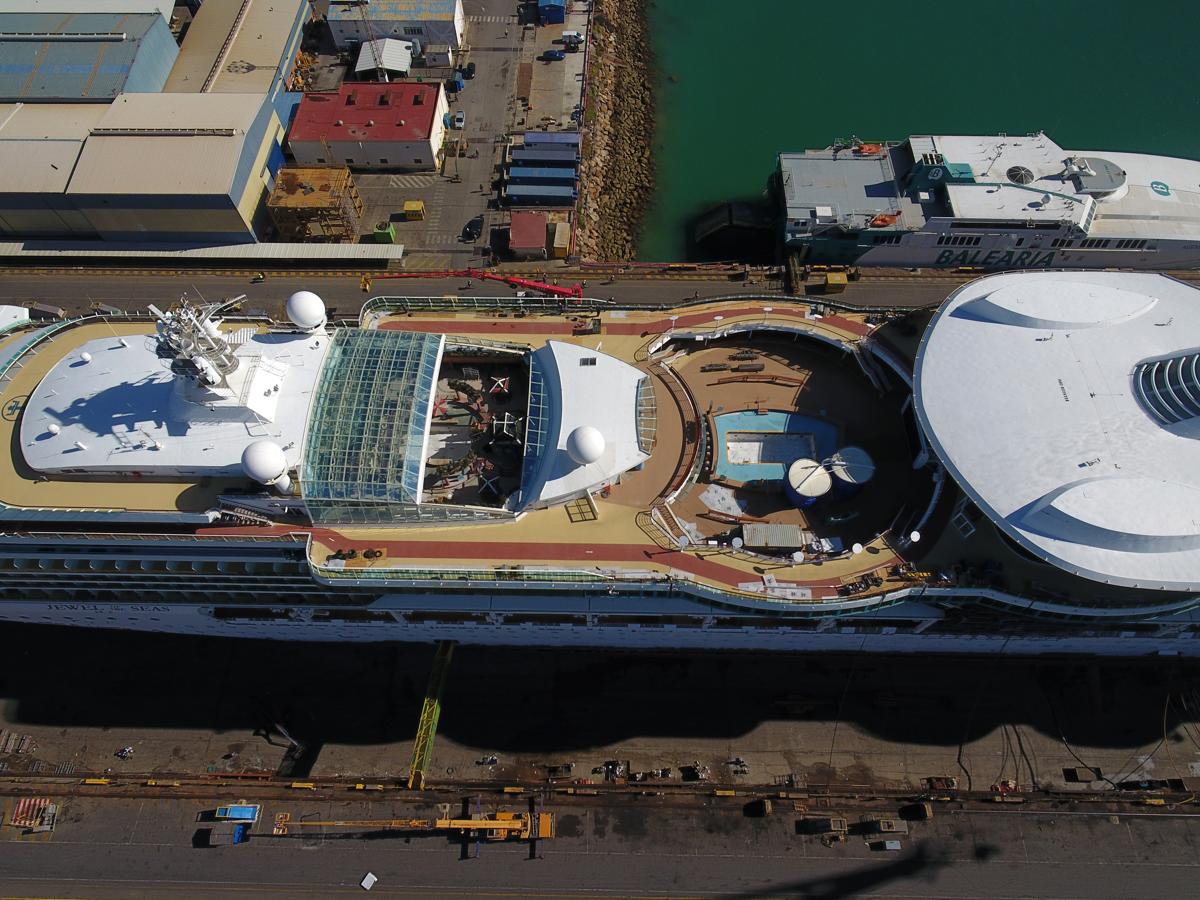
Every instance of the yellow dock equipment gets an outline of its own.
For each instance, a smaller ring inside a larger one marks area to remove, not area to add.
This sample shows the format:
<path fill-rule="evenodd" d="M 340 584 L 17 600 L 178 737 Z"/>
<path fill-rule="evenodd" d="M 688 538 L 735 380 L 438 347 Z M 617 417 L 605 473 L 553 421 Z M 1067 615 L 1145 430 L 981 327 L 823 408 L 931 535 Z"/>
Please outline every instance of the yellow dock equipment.
<path fill-rule="evenodd" d="M 555 835 L 554 813 L 544 812 L 539 813 L 499 811 L 480 818 L 467 818 L 355 820 L 292 820 L 289 812 L 276 815 L 274 834 L 287 834 L 290 829 L 304 827 L 356 828 L 376 830 L 391 830 L 421 833 L 456 832 L 463 834 L 479 833 L 488 841 L 552 839 Z"/>
<path fill-rule="evenodd" d="M 409 790 L 420 790 L 424 788 L 425 776 L 431 762 L 433 746 L 441 710 L 441 698 L 455 643 L 451 641 L 441 641 L 436 645 L 435 656 L 414 742 L 413 759 L 407 784 Z"/>
<path fill-rule="evenodd" d="M 827 294 L 839 293 L 845 290 L 848 283 L 848 278 L 845 272 L 830 271 L 826 273 L 823 289 L 823 292 Z"/>
<path fill-rule="evenodd" d="M 553 230 L 552 248 L 553 250 L 553 258 L 560 259 L 565 259 L 569 255 L 569 251 L 571 239 L 571 225 L 567 222 L 557 222 L 552 226 Z"/>
<path fill-rule="evenodd" d="M 406 221 L 423 221 L 426 217 L 426 210 L 424 201 L 420 200 L 409 200 L 404 202 L 403 207 L 403 216 Z"/>

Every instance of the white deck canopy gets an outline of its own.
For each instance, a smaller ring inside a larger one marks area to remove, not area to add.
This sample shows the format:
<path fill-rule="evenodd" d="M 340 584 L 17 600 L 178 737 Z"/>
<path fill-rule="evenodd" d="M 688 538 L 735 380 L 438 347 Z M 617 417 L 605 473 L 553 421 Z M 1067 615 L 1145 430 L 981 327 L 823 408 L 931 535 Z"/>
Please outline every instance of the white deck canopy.
<path fill-rule="evenodd" d="M 646 435 L 639 435 L 639 421 L 649 378 L 640 370 L 609 355 L 584 347 L 551 340 L 533 354 L 533 390 L 542 394 L 531 399 L 527 455 L 528 474 L 522 487 L 521 507 L 544 506 L 581 496 L 586 492 L 614 482 L 618 476 L 647 460 L 650 453 L 642 449 Z"/>
<path fill-rule="evenodd" d="M 1165 276 L 1150 274 L 1061 272 L 1000 274 L 979 279 L 954 292 L 939 311 L 922 342 L 916 365 L 916 411 L 932 446 L 967 495 L 1012 539 L 1036 556 L 1077 575 L 1116 585 L 1173 591 L 1200 589 L 1200 290 Z"/>

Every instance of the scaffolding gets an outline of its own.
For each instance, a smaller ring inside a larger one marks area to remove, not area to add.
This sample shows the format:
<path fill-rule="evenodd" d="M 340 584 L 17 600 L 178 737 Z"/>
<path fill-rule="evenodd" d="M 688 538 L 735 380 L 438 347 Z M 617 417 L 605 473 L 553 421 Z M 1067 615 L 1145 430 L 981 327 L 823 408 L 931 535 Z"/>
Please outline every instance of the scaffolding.
<path fill-rule="evenodd" d="M 327 166 L 304 167 L 290 166 L 279 169 L 275 186 L 266 204 L 281 240 L 291 242 L 311 241 L 318 242 L 354 241 L 359 233 L 359 224 L 364 206 L 349 170 L 345 167 Z"/>

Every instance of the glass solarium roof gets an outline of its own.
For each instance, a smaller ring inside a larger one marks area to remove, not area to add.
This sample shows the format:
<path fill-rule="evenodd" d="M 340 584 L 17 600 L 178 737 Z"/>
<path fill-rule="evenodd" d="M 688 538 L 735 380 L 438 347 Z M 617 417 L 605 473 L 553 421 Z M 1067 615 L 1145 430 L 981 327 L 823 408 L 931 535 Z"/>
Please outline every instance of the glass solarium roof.
<path fill-rule="evenodd" d="M 401 518 L 420 500 L 424 446 L 444 335 L 413 332 L 345 329 L 335 335 L 318 384 L 309 425 L 301 479 L 302 492 L 314 522 L 378 521 L 382 518 Z"/>

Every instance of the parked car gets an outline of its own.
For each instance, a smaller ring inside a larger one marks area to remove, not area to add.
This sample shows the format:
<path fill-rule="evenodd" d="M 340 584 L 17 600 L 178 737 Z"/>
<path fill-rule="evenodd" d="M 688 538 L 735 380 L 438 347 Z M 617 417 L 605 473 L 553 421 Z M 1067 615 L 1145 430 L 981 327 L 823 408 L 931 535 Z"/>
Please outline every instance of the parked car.
<path fill-rule="evenodd" d="M 545 61 L 560 61 L 564 60 L 566 55 L 564 51 L 560 50 L 545 50 L 541 57 Z"/>
<path fill-rule="evenodd" d="M 476 63 L 472 61 L 467 63 L 465 67 L 462 71 L 465 79 L 473 79 L 476 74 Z"/>
<path fill-rule="evenodd" d="M 473 218 L 464 226 L 461 238 L 463 243 L 472 243 L 481 237 L 484 226 L 484 217 L 480 215 Z"/>
<path fill-rule="evenodd" d="M 462 130 L 465 125 L 465 111 L 459 110 L 454 113 L 453 123 L 453 127 L 458 130 Z"/>

